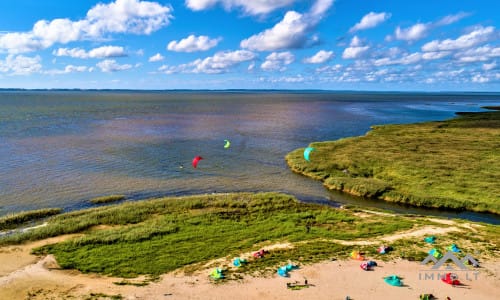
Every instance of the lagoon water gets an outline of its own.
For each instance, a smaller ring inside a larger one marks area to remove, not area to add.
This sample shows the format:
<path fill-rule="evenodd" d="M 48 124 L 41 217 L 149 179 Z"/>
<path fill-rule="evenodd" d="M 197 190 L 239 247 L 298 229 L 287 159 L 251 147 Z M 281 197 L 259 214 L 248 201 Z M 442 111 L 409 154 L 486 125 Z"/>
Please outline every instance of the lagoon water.
<path fill-rule="evenodd" d="M 500 105 L 500 94 L 363 93 L 359 92 L 204 91 L 0 91 L 0 215 L 25 210 L 49 207 L 60 207 L 69 210 L 87 207 L 91 197 L 113 194 L 124 194 L 131 200 L 156 196 L 238 191 L 280 191 L 290 193 L 304 201 L 346 203 L 390 209 L 395 211 L 439 215 L 485 221 L 498 224 L 500 219 L 493 215 L 464 212 L 444 212 L 412 208 L 349 196 L 328 191 L 318 182 L 292 173 L 287 167 L 283 157 L 289 152 L 315 141 L 335 140 L 340 138 L 365 134 L 373 124 L 408 123 L 452 118 L 456 111 L 482 111 L 481 105 Z M 203 157 L 196 170 L 191 165 L 191 161 L 196 154 Z M 224 148 L 224 138 L 232 141 L 229 149 Z"/>

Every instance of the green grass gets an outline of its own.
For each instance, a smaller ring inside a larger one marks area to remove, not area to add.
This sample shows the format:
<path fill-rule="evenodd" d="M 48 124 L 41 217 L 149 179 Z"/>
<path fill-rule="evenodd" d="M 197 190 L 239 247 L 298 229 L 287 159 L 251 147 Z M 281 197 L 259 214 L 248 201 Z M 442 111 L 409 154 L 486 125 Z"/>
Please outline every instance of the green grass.
<path fill-rule="evenodd" d="M 459 117 L 441 122 L 431 122 L 403 125 L 392 125 L 376 126 L 364 136 L 341 139 L 336 141 L 320 142 L 310 144 L 316 149 L 310 155 L 311 161 L 307 162 L 303 157 L 303 149 L 294 150 L 285 157 L 287 162 L 292 171 L 323 181 L 325 186 L 330 189 L 343 191 L 351 194 L 419 206 L 485 212 L 500 213 L 500 149 L 500 111 L 479 113 L 461 113 Z"/>
<path fill-rule="evenodd" d="M 0 217 L 0 230 L 6 230 L 15 228 L 26 224 L 30 222 L 36 221 L 62 212 L 62 209 L 58 208 L 46 208 L 48 209 L 43 209 L 24 212 L 8 215 Z"/>
<path fill-rule="evenodd" d="M 7 236 L 0 236 L 0 245 L 14 244 L 72 233 L 80 233 L 78 237 L 34 249 L 33 253 L 38 255 L 53 254 L 62 268 L 79 270 L 86 273 L 97 273 L 127 278 L 145 275 L 153 280 L 162 274 L 182 268 L 187 273 L 207 268 L 207 262 L 224 257 L 228 261 L 245 253 L 251 253 L 267 246 L 278 243 L 290 243 L 292 248 L 271 250 L 263 259 L 249 259 L 249 263 L 239 269 L 229 269 L 226 274 L 228 279 L 241 279 L 243 274 L 274 274 L 278 266 L 291 261 L 300 265 L 328 260 L 332 258 L 345 259 L 352 250 L 360 250 L 376 257 L 376 246 L 344 246 L 337 240 L 375 240 L 379 237 L 401 231 L 421 227 L 430 223 L 421 217 L 384 215 L 351 209 L 338 209 L 322 205 L 301 203 L 292 196 L 279 193 L 236 193 L 156 199 L 106 206 L 57 215 L 49 218 L 47 226 Z M 475 235 L 470 245 L 480 245 L 481 249 L 489 249 L 493 256 L 497 255 L 495 244 L 499 239 L 498 227 L 484 224 L 480 234 Z M 412 240 L 394 242 L 395 250 L 388 257 L 420 257 L 425 254 L 423 243 Z M 226 267 L 230 263 L 213 262 L 210 267 Z M 459 245 L 463 237 L 459 236 L 453 241 Z M 433 226 L 449 226 L 434 222 Z M 128 280 L 121 284 L 130 284 Z"/>
<path fill-rule="evenodd" d="M 125 195 L 107 195 L 109 196 L 104 196 L 93 198 L 89 201 L 94 204 L 100 204 L 105 203 L 116 202 L 125 199 Z"/>
<path fill-rule="evenodd" d="M 125 277 L 132 277 L 143 274 L 157 275 L 183 267 L 203 263 L 216 258 L 236 256 L 243 252 L 254 251 L 271 242 L 284 242 L 299 243 L 293 250 L 273 251 L 269 258 L 248 268 L 264 269 L 283 261 L 300 257 L 306 262 L 324 259 L 336 254 L 335 249 L 349 249 L 321 239 L 337 239 L 346 240 L 383 235 L 412 227 L 414 222 L 405 218 L 378 216 L 363 221 L 348 210 L 340 210 L 324 206 L 301 203 L 291 196 L 277 193 L 244 194 L 214 195 L 158 199 L 96 208 L 54 216 L 46 226 L 27 232 L 0 238 L 0 244 L 13 244 L 71 233 L 85 233 L 82 237 L 36 249 L 36 254 L 53 253 L 63 268 L 73 268 L 86 272 L 93 272 Z M 94 230 L 97 225 L 107 225 L 104 229 Z M 316 242 L 299 244 L 310 239 Z"/>

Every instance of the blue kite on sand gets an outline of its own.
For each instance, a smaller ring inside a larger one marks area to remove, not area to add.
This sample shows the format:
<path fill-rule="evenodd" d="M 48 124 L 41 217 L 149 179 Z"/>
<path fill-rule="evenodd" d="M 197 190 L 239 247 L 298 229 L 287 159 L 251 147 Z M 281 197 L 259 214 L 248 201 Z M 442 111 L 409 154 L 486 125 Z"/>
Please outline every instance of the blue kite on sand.
<path fill-rule="evenodd" d="M 388 284 L 394 286 L 402 286 L 403 284 L 400 277 L 399 277 L 395 275 L 391 275 L 389 276 L 384 278 L 384 281 Z"/>
<path fill-rule="evenodd" d="M 287 273 L 295 269 L 298 269 L 298 266 L 290 263 L 285 266 L 279 267 L 277 271 L 278 275 L 283 277 L 287 277 L 290 275 Z"/>

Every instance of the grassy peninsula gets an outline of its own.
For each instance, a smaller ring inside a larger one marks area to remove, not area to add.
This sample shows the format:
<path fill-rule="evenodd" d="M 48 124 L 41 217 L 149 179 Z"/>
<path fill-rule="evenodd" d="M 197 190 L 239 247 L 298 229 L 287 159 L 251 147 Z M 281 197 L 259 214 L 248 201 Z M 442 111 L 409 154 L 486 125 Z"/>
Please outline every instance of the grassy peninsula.
<path fill-rule="evenodd" d="M 399 257 L 422 261 L 430 247 L 424 243 L 423 236 L 429 227 L 442 230 L 434 246 L 443 248 L 455 242 L 467 253 L 474 251 L 483 259 L 499 256 L 497 246 L 500 238 L 497 226 L 414 216 L 401 216 L 352 208 L 339 209 L 317 204 L 308 204 L 300 202 L 292 196 L 278 193 L 234 193 L 156 199 L 105 206 L 56 215 L 44 220 L 46 225 L 12 235 L 0 236 L 0 246 L 22 243 L 60 236 L 66 237 L 59 242 L 34 249 L 34 253 L 40 255 L 53 254 L 62 268 L 129 278 L 144 275 L 155 277 L 171 271 L 181 269 L 187 273 L 216 266 L 226 268 L 231 265 L 231 259 L 246 254 L 250 257 L 249 264 L 244 267 L 230 269 L 226 274 L 228 278 L 237 279 L 244 274 L 274 273 L 279 265 L 291 261 L 300 264 L 307 264 L 335 258 L 346 259 L 352 250 L 364 251 L 368 256 L 380 259 Z M 376 250 L 382 243 L 389 243 L 395 250 L 385 255 L 379 255 Z M 251 253 L 263 248 L 272 249 L 264 258 L 251 260 Z"/>
<path fill-rule="evenodd" d="M 309 145 L 315 149 L 310 156 L 310 163 L 303 158 L 303 148 L 292 151 L 285 158 L 292 171 L 323 181 L 328 189 L 344 191 L 351 194 L 395 202 L 405 203 L 417 206 L 487 212 L 500 214 L 500 111 L 476 113 L 459 113 L 456 118 L 440 122 L 431 122 L 402 125 L 393 125 L 375 126 L 364 136 L 340 139 L 336 141 L 318 142 Z"/>

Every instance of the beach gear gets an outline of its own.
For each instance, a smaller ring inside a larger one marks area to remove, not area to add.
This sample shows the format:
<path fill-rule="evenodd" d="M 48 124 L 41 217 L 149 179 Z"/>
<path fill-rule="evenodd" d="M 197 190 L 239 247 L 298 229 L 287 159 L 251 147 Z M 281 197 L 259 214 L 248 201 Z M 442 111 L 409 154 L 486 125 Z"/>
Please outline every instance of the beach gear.
<path fill-rule="evenodd" d="M 366 271 L 372 270 L 373 267 L 378 265 L 377 264 L 375 261 L 373 261 L 369 260 L 371 261 L 361 263 L 360 266 L 360 268 Z"/>
<path fill-rule="evenodd" d="M 442 281 L 453 286 L 462 284 L 461 283 L 457 278 L 459 277 L 456 274 L 452 273 L 448 273 L 442 278 L 441 279 Z"/>
<path fill-rule="evenodd" d="M 305 147 L 304 153 L 304 157 L 306 161 L 310 161 L 310 153 L 315 150 L 313 147 L 307 147 L 306 149 Z"/>
<path fill-rule="evenodd" d="M 431 243 L 431 244 L 435 243 L 435 241 L 436 237 L 434 236 L 428 236 L 430 237 L 425 237 L 424 240 L 426 243 Z"/>
<path fill-rule="evenodd" d="M 364 260 L 364 257 L 360 252 L 356 251 L 352 251 L 350 255 L 350 257 L 357 260 L 362 260 L 360 261 Z"/>
<path fill-rule="evenodd" d="M 192 164 L 193 168 L 196 168 L 198 164 L 199 161 L 203 159 L 201 156 L 195 156 L 192 161 Z"/>
<path fill-rule="evenodd" d="M 269 251 L 267 251 L 263 249 L 262 249 L 258 251 L 254 253 L 253 252 L 253 257 L 258 258 L 262 258 L 264 257 L 264 253 L 265 254 Z"/>
<path fill-rule="evenodd" d="M 377 250 L 377 252 L 381 254 L 385 254 L 393 249 L 391 248 L 393 247 L 387 246 L 380 246 Z"/>
<path fill-rule="evenodd" d="M 277 272 L 278 274 L 279 275 L 283 277 L 287 277 L 290 275 L 287 273 L 293 270 L 298 268 L 298 266 L 291 263 L 290 263 L 286 265 L 278 268 Z"/>
<path fill-rule="evenodd" d="M 432 255 L 436 258 L 440 259 L 443 255 L 440 251 L 434 248 L 432 249 L 427 253 L 431 255 Z"/>
<path fill-rule="evenodd" d="M 231 144 L 229 140 L 225 139 L 224 142 L 225 142 L 224 147 L 225 149 L 229 148 Z"/>
<path fill-rule="evenodd" d="M 453 244 L 449 246 L 448 245 L 447 250 L 449 250 L 453 252 L 461 252 L 461 251 L 457 246 L 456 244 Z"/>
<path fill-rule="evenodd" d="M 246 259 L 236 258 L 233 261 L 233 265 L 237 267 L 239 267 L 247 263 L 247 260 Z"/>
<path fill-rule="evenodd" d="M 391 275 L 389 276 L 384 278 L 384 281 L 388 284 L 392 286 L 402 286 L 401 278 L 395 275 Z"/>
<path fill-rule="evenodd" d="M 223 279 L 224 277 L 222 269 L 218 268 L 216 268 L 210 273 L 210 277 L 216 280 Z"/>
<path fill-rule="evenodd" d="M 428 300 L 437 299 L 431 294 L 421 294 L 419 297 L 420 300 Z"/>
<path fill-rule="evenodd" d="M 277 271 L 278 275 L 283 277 L 287 277 L 289 276 L 286 267 L 279 267 Z"/>
<path fill-rule="evenodd" d="M 364 262 L 360 264 L 360 268 L 366 271 L 370 270 L 370 267 L 369 267 L 367 262 Z"/>
<path fill-rule="evenodd" d="M 301 284 L 294 282 L 296 283 L 288 283 L 286 284 L 288 289 L 295 290 L 299 290 L 304 288 L 308 288 L 309 286 L 309 284 Z"/>

